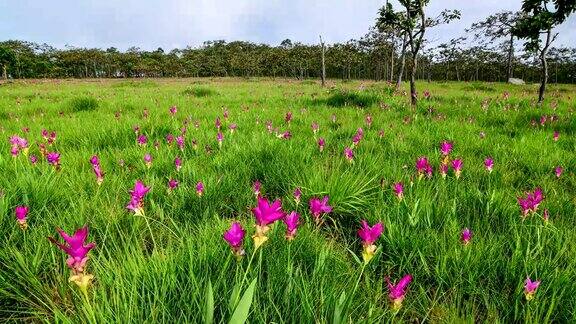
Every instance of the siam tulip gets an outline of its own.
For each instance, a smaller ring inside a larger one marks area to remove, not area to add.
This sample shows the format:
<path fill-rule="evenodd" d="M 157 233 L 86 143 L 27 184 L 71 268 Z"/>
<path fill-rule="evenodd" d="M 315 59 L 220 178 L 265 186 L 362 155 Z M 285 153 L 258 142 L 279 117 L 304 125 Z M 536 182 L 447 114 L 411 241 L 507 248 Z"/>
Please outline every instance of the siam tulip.
<path fill-rule="evenodd" d="M 365 122 L 368 128 L 370 128 L 372 124 L 373 120 L 371 115 L 367 115 L 365 118 Z"/>
<path fill-rule="evenodd" d="M 460 177 L 463 164 L 462 159 L 456 159 L 452 161 L 452 167 L 455 173 L 457 179 L 461 178 Z"/>
<path fill-rule="evenodd" d="M 41 130 L 41 135 L 43 138 L 43 139 L 47 141 L 49 137 L 49 133 L 48 130 L 44 129 Z"/>
<path fill-rule="evenodd" d="M 461 233 L 460 239 L 464 245 L 468 245 L 470 242 L 472 238 L 472 231 L 468 228 L 464 228 Z"/>
<path fill-rule="evenodd" d="M 181 151 L 184 151 L 184 138 L 181 134 L 181 136 L 176 137 L 176 142 Z"/>
<path fill-rule="evenodd" d="M 176 171 L 180 171 L 180 170 L 182 167 L 182 160 L 178 157 L 176 157 L 174 161 L 175 167 L 176 167 Z"/>
<path fill-rule="evenodd" d="M 429 90 L 425 90 L 423 94 L 423 97 L 428 100 L 430 99 L 431 95 Z"/>
<path fill-rule="evenodd" d="M 384 138 L 385 134 L 385 131 L 382 129 L 381 128 L 378 132 L 379 139 L 380 138 Z"/>
<path fill-rule="evenodd" d="M 88 236 L 88 227 L 85 226 L 75 231 L 75 232 L 72 236 L 69 235 L 61 229 L 57 228 L 58 232 L 65 242 L 64 245 L 52 237 L 48 237 L 49 241 L 54 244 L 68 255 L 68 258 L 66 262 L 67 266 L 70 268 L 72 273 L 69 279 L 70 282 L 73 282 L 87 295 L 87 288 L 94 276 L 85 272 L 88 259 L 88 252 L 96 246 L 94 242 L 86 244 L 85 242 Z"/>
<path fill-rule="evenodd" d="M 354 154 L 352 149 L 348 147 L 347 146 L 344 150 L 344 155 L 345 157 L 350 163 L 353 162 Z"/>
<path fill-rule="evenodd" d="M 204 186 L 203 182 L 199 181 L 198 183 L 197 181 L 196 188 L 196 192 L 199 197 L 201 197 L 203 194 L 204 190 Z"/>
<path fill-rule="evenodd" d="M 175 116 L 175 115 L 177 112 L 177 106 L 171 106 L 169 109 L 169 111 L 170 115 Z"/>
<path fill-rule="evenodd" d="M 321 137 L 321 138 L 318 139 L 318 143 L 319 151 L 322 152 L 323 152 L 325 144 L 325 139 Z"/>
<path fill-rule="evenodd" d="M 218 129 L 216 130 L 220 130 L 222 125 L 221 121 L 219 117 L 217 117 L 215 121 L 215 127 Z"/>
<path fill-rule="evenodd" d="M 95 155 L 91 157 L 90 162 L 92 164 L 94 175 L 95 173 L 97 184 L 100 185 L 103 183 L 104 177 L 104 173 L 101 169 L 101 168 L 98 156 Z"/>
<path fill-rule="evenodd" d="M 548 209 L 544 209 L 543 214 L 543 218 L 545 222 L 548 222 L 549 220 L 550 214 L 549 216 L 549 211 Z"/>
<path fill-rule="evenodd" d="M 360 145 L 359 144 L 362 139 L 364 133 L 362 128 L 358 128 L 357 132 L 355 134 L 352 139 L 353 145 L 354 146 Z"/>
<path fill-rule="evenodd" d="M 526 300 L 529 301 L 533 299 L 536 292 L 541 282 L 539 280 L 533 281 L 528 276 L 527 278 L 524 287 L 524 292 Z"/>
<path fill-rule="evenodd" d="M 281 133 L 281 138 L 287 140 L 289 140 L 292 136 L 291 132 L 289 131 L 285 131 L 282 135 Z"/>
<path fill-rule="evenodd" d="M 447 141 L 443 141 L 442 143 L 441 141 L 440 148 L 441 154 L 444 156 L 448 156 L 451 152 L 453 148 L 453 143 Z"/>
<path fill-rule="evenodd" d="M 223 112 L 223 116 L 225 120 L 227 120 L 229 116 L 229 112 L 227 108 L 225 108 Z"/>
<path fill-rule="evenodd" d="M 542 127 L 545 126 L 546 122 L 548 121 L 548 117 L 546 115 L 542 115 L 540 119 L 540 124 Z"/>
<path fill-rule="evenodd" d="M 217 135 L 217 139 L 219 147 L 223 146 L 222 145 L 222 142 L 224 138 L 222 132 L 218 132 Z"/>
<path fill-rule="evenodd" d="M 494 162 L 492 158 L 490 157 L 489 157 L 485 159 L 484 164 L 486 170 L 490 173 L 492 173 L 493 169 Z"/>
<path fill-rule="evenodd" d="M 555 174 L 557 178 L 561 178 L 559 177 L 561 176 L 563 172 L 563 168 L 561 166 L 557 166 L 555 169 Z"/>
<path fill-rule="evenodd" d="M 312 124 L 312 130 L 314 134 L 315 135 L 316 135 L 319 129 L 319 125 L 315 120 Z"/>
<path fill-rule="evenodd" d="M 14 145 L 12 146 L 11 147 L 11 151 L 10 151 L 12 156 L 15 157 L 17 157 L 20 151 L 18 146 Z"/>
<path fill-rule="evenodd" d="M 536 188 L 533 192 L 527 192 L 525 197 L 519 197 L 517 198 L 519 206 L 520 206 L 521 210 L 522 217 L 525 218 L 531 213 L 535 213 L 537 210 L 539 205 L 544 199 L 542 191 L 540 188 Z"/>
<path fill-rule="evenodd" d="M 332 212 L 332 207 L 328 204 L 329 196 L 324 196 L 322 200 L 321 200 L 317 198 L 311 198 L 309 202 L 309 205 L 310 211 L 313 216 L 315 220 L 316 224 L 320 224 L 321 221 L 320 218 L 323 214 L 327 214 L 331 212 Z"/>
<path fill-rule="evenodd" d="M 38 161 L 38 157 L 36 155 L 32 154 L 29 159 L 32 164 L 35 165 Z"/>
<path fill-rule="evenodd" d="M 146 166 L 148 167 L 146 168 L 151 168 L 153 159 L 151 154 L 150 153 L 146 153 L 144 157 L 144 161 Z"/>
<path fill-rule="evenodd" d="M 256 197 L 258 198 L 260 195 L 261 184 L 257 179 L 253 184 L 253 191 Z"/>
<path fill-rule="evenodd" d="M 427 158 L 428 157 L 421 157 L 417 160 L 416 164 L 416 168 L 420 179 L 424 178 L 423 177 L 425 173 L 429 179 L 432 177 L 432 168 Z"/>
<path fill-rule="evenodd" d="M 168 183 L 168 187 L 169 191 L 170 192 L 177 188 L 179 184 L 177 180 L 173 179 L 170 179 Z"/>
<path fill-rule="evenodd" d="M 403 199 L 404 195 L 404 187 L 402 183 L 400 182 L 398 182 L 393 185 L 393 190 L 395 194 L 399 201 L 400 201 Z"/>
<path fill-rule="evenodd" d="M 224 240 L 228 243 L 231 248 L 233 253 L 238 259 L 243 256 L 245 252 L 242 246 L 243 241 L 246 233 L 239 222 L 233 222 L 230 228 L 225 232 L 223 236 Z"/>
<path fill-rule="evenodd" d="M 168 145 L 172 145 L 174 141 L 174 136 L 172 134 L 168 134 L 167 136 L 166 134 L 166 141 Z"/>
<path fill-rule="evenodd" d="M 147 144 L 147 138 L 144 134 L 138 136 L 137 141 L 139 145 L 143 146 Z"/>
<path fill-rule="evenodd" d="M 256 220 L 256 233 L 251 237 L 254 239 L 255 249 L 258 249 L 262 244 L 268 240 L 267 233 L 270 229 L 269 225 L 281 219 L 285 216 L 281 208 L 281 200 L 275 200 L 272 204 L 266 199 L 262 197 L 259 197 L 256 207 L 251 210 Z"/>
<path fill-rule="evenodd" d="M 449 168 L 449 165 L 444 163 L 441 163 L 439 169 L 439 171 L 443 178 L 446 178 Z"/>
<path fill-rule="evenodd" d="M 149 111 L 148 109 L 144 109 L 143 112 L 143 118 L 146 119 L 149 117 Z"/>
<path fill-rule="evenodd" d="M 28 206 L 23 205 L 21 206 L 17 206 L 15 209 L 15 213 L 16 219 L 18 224 L 22 230 L 26 230 L 28 226 L 27 221 L 27 217 L 29 210 Z"/>
<path fill-rule="evenodd" d="M 554 141 L 558 141 L 559 139 L 559 133 L 558 131 L 554 131 L 553 138 Z"/>
<path fill-rule="evenodd" d="M 285 116 L 285 122 L 288 124 L 290 124 L 291 121 L 293 116 L 292 113 L 293 112 L 287 112 Z"/>
<path fill-rule="evenodd" d="M 388 277 L 386 279 L 387 284 L 389 293 L 388 295 L 389 299 L 392 304 L 392 308 L 397 311 L 401 308 L 404 299 L 406 295 L 408 286 L 411 282 L 413 278 L 410 274 L 406 274 L 396 285 L 393 285 Z"/>
<path fill-rule="evenodd" d="M 300 187 L 296 187 L 293 193 L 294 199 L 297 205 L 300 203 L 301 199 L 302 192 Z"/>
<path fill-rule="evenodd" d="M 59 168 L 60 164 L 60 154 L 56 152 L 49 152 L 51 153 L 47 153 L 46 158 L 48 163 L 52 165 L 57 168 Z"/>
<path fill-rule="evenodd" d="M 283 219 L 283 221 L 286 225 L 286 234 L 285 236 L 288 241 L 292 241 L 294 238 L 296 234 L 297 228 L 299 224 L 299 220 L 300 216 L 297 212 L 293 211 L 290 214 L 286 215 Z"/>
<path fill-rule="evenodd" d="M 269 133 L 272 133 L 273 127 L 272 121 L 266 121 L 266 128 Z"/>
<path fill-rule="evenodd" d="M 144 199 L 145 195 L 149 192 L 150 188 L 145 186 L 140 180 L 137 180 L 133 189 L 129 192 L 131 196 L 131 199 L 129 203 L 126 208 L 133 211 L 137 216 L 144 216 Z"/>
<path fill-rule="evenodd" d="M 230 133 L 233 134 L 237 128 L 237 124 L 235 123 L 231 123 L 229 126 Z"/>
<path fill-rule="evenodd" d="M 368 224 L 365 219 L 362 222 L 362 228 L 358 232 L 358 236 L 362 239 L 363 243 L 363 250 L 362 254 L 365 264 L 368 264 L 370 260 L 374 257 L 377 247 L 374 243 L 376 242 L 381 235 L 384 229 L 383 223 L 379 222 L 371 227 Z"/>
<path fill-rule="evenodd" d="M 158 151 L 160 146 L 160 142 L 157 140 L 155 140 L 154 144 L 154 148 Z"/>

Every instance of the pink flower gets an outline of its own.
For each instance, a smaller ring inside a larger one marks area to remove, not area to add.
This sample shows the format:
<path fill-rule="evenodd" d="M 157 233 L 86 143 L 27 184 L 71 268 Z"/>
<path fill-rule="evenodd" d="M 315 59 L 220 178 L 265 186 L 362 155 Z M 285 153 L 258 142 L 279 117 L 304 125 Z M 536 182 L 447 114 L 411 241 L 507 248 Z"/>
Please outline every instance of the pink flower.
<path fill-rule="evenodd" d="M 289 140 L 292 136 L 291 132 L 289 131 L 285 131 L 281 136 L 282 139 Z"/>
<path fill-rule="evenodd" d="M 88 258 L 88 252 L 96 246 L 94 242 L 86 244 L 85 242 L 88 236 L 88 227 L 85 226 L 75 231 L 76 232 L 71 236 L 69 235 L 61 229 L 57 228 L 58 232 L 65 242 L 65 244 L 62 244 L 52 237 L 48 237 L 49 240 L 68 255 L 67 264 L 74 274 L 80 274 L 84 272 Z"/>
<path fill-rule="evenodd" d="M 346 159 L 350 162 L 352 162 L 354 157 L 354 154 L 352 149 L 348 147 L 347 146 L 344 150 L 344 154 Z"/>
<path fill-rule="evenodd" d="M 217 139 L 219 147 L 220 146 L 222 146 L 222 142 L 224 138 L 223 135 L 223 133 L 222 132 L 218 132 L 217 135 Z"/>
<path fill-rule="evenodd" d="M 535 213 L 537 210 L 539 205 L 544 199 L 542 191 L 540 188 L 536 188 L 533 192 L 527 192 L 525 197 L 519 197 L 517 198 L 521 211 L 523 218 L 527 217 L 531 213 Z"/>
<path fill-rule="evenodd" d="M 146 145 L 147 141 L 147 137 L 146 136 L 142 134 L 143 135 L 139 135 L 137 139 L 138 144 L 142 146 L 145 145 Z"/>
<path fill-rule="evenodd" d="M 404 187 L 402 183 L 400 182 L 398 182 L 393 185 L 393 190 L 396 196 L 399 200 L 402 200 L 404 196 L 403 194 L 404 190 Z"/>
<path fill-rule="evenodd" d="M 459 178 L 461 174 L 462 166 L 463 164 L 462 159 L 454 159 L 452 162 L 452 167 L 455 173 L 457 179 L 458 178 Z"/>
<path fill-rule="evenodd" d="M 548 209 L 544 209 L 543 214 L 543 218 L 545 222 L 548 222 L 549 220 L 549 211 Z"/>
<path fill-rule="evenodd" d="M 439 169 L 439 171 L 442 177 L 445 178 L 448 172 L 449 168 L 448 164 L 442 163 L 441 162 Z"/>
<path fill-rule="evenodd" d="M 559 133 L 558 131 L 554 131 L 553 138 L 554 141 L 558 141 L 559 139 Z"/>
<path fill-rule="evenodd" d="M 300 187 L 296 187 L 293 193 L 294 199 L 297 205 L 298 203 L 299 205 L 302 193 L 302 192 Z"/>
<path fill-rule="evenodd" d="M 426 99 L 430 99 L 431 95 L 429 90 L 425 90 L 423 94 L 424 98 Z"/>
<path fill-rule="evenodd" d="M 131 196 L 131 199 L 129 203 L 126 207 L 127 209 L 132 210 L 135 214 L 140 216 L 144 215 L 144 199 L 145 195 L 149 192 L 150 188 L 145 186 L 140 180 L 137 180 L 133 189 L 129 192 Z"/>
<path fill-rule="evenodd" d="M 222 125 L 221 121 L 219 117 L 217 117 L 215 121 L 215 127 L 219 130 L 220 130 Z"/>
<path fill-rule="evenodd" d="M 233 132 L 237 129 L 237 125 L 236 123 L 232 123 L 229 125 L 229 129 L 231 133 L 235 133 Z"/>
<path fill-rule="evenodd" d="M 320 218 L 323 214 L 327 214 L 331 212 L 332 212 L 332 208 L 328 203 L 329 198 L 328 196 L 324 196 L 322 200 L 321 200 L 317 198 L 311 198 L 309 202 L 309 205 L 310 211 L 314 218 L 317 224 L 321 223 L 320 222 Z"/>
<path fill-rule="evenodd" d="M 561 166 L 557 166 L 555 169 L 555 173 L 557 178 L 561 178 L 559 177 L 561 176 L 563 172 L 563 168 Z"/>
<path fill-rule="evenodd" d="M 262 197 L 258 197 L 258 202 L 256 207 L 251 210 L 256 220 L 256 233 L 252 237 L 254 240 L 255 248 L 257 249 L 264 243 L 268 240 L 267 233 L 270 229 L 269 225 L 285 217 L 285 215 L 281 208 L 281 200 L 275 200 L 272 204 L 266 199 Z"/>
<path fill-rule="evenodd" d="M 291 124 L 290 123 L 292 119 L 292 112 L 287 112 L 285 116 L 285 121 L 287 124 Z"/>
<path fill-rule="evenodd" d="M 314 121 L 312 124 L 312 130 L 314 134 L 318 134 L 317 133 L 319 129 L 319 125 L 318 123 Z"/>
<path fill-rule="evenodd" d="M 290 241 L 293 240 L 296 234 L 297 228 L 299 224 L 299 219 L 300 215 L 297 212 L 293 211 L 291 213 L 285 216 L 283 220 L 286 225 L 286 239 Z"/>
<path fill-rule="evenodd" d="M 464 228 L 461 233 L 461 237 L 460 238 L 462 242 L 464 245 L 468 245 L 472 237 L 472 232 L 470 229 L 466 228 Z"/>
<path fill-rule="evenodd" d="M 56 167 L 59 167 L 60 163 L 60 154 L 56 152 L 51 152 L 46 155 L 47 162 L 52 165 Z"/>
<path fill-rule="evenodd" d="M 174 161 L 175 166 L 177 171 L 181 171 L 180 170 L 182 166 L 182 160 L 178 157 L 176 157 Z"/>
<path fill-rule="evenodd" d="M 485 159 L 484 164 L 485 167 L 488 172 L 491 173 L 493 170 L 494 161 L 493 160 L 491 157 L 489 157 Z"/>
<path fill-rule="evenodd" d="M 149 168 L 152 166 L 152 161 L 153 159 L 150 153 L 146 153 L 144 156 L 144 161 L 146 166 Z"/>
<path fill-rule="evenodd" d="M 176 137 L 176 142 L 181 151 L 185 150 L 184 149 L 184 138 L 183 136 L 180 136 Z"/>
<path fill-rule="evenodd" d="M 372 259 L 375 253 L 377 248 L 375 244 L 374 244 L 381 235 L 384 229 L 383 224 L 379 222 L 374 225 L 375 226 L 370 227 L 366 221 L 367 220 L 362 220 L 362 228 L 358 232 L 358 236 L 362 239 L 363 243 L 363 251 L 362 253 L 363 259 L 366 264 Z"/>
<path fill-rule="evenodd" d="M 200 180 L 198 183 L 197 181 L 196 188 L 196 192 L 199 197 L 203 195 L 204 189 L 204 185 Z"/>
<path fill-rule="evenodd" d="M 365 122 L 369 129 L 371 127 L 373 120 L 371 115 L 366 115 L 365 120 Z"/>
<path fill-rule="evenodd" d="M 432 167 L 426 157 L 421 157 L 417 160 L 416 164 L 416 168 L 420 179 L 426 174 L 428 178 L 432 178 Z"/>
<path fill-rule="evenodd" d="M 38 161 L 38 157 L 36 155 L 32 154 L 29 159 L 32 164 L 35 165 Z"/>
<path fill-rule="evenodd" d="M 228 243 L 232 250 L 234 254 L 238 257 L 240 257 L 245 254 L 245 252 L 242 246 L 243 241 L 246 233 L 239 222 L 233 222 L 230 228 L 225 232 L 223 236 L 224 240 Z"/>
<path fill-rule="evenodd" d="M 172 134 L 168 134 L 167 136 L 166 134 L 166 140 L 169 146 L 170 145 L 174 142 L 174 136 Z"/>
<path fill-rule="evenodd" d="M 177 106 L 173 106 L 169 108 L 169 111 L 172 116 L 174 116 L 177 112 Z"/>
<path fill-rule="evenodd" d="M 325 144 L 325 139 L 321 137 L 321 138 L 318 139 L 318 143 L 319 151 L 322 152 L 324 148 Z"/>
<path fill-rule="evenodd" d="M 173 179 L 170 179 L 168 183 L 168 187 L 170 191 L 171 191 L 177 188 L 179 184 L 177 180 Z"/>
<path fill-rule="evenodd" d="M 452 143 L 447 141 L 443 141 L 440 145 L 440 150 L 442 154 L 442 155 L 446 156 L 450 154 L 453 148 L 453 144 Z"/>
<path fill-rule="evenodd" d="M 393 285 L 387 276 L 386 279 L 387 284 L 389 293 L 388 294 L 389 300 L 391 301 L 393 309 L 398 310 L 402 305 L 402 303 L 406 295 L 408 286 L 411 282 L 413 278 L 410 274 L 406 274 L 396 285 Z"/>
<path fill-rule="evenodd" d="M 524 289 L 524 291 L 526 300 L 532 300 L 541 282 L 539 280 L 533 281 L 528 276 L 525 282 Z"/>
<path fill-rule="evenodd" d="M 259 197 L 260 195 L 261 184 L 257 179 L 253 184 L 253 190 L 256 197 Z"/>
<path fill-rule="evenodd" d="M 17 206 L 15 209 L 15 215 L 18 223 L 21 228 L 21 229 L 25 230 L 27 227 L 27 217 L 29 210 L 30 209 L 26 206 L 22 205 L 23 206 Z"/>

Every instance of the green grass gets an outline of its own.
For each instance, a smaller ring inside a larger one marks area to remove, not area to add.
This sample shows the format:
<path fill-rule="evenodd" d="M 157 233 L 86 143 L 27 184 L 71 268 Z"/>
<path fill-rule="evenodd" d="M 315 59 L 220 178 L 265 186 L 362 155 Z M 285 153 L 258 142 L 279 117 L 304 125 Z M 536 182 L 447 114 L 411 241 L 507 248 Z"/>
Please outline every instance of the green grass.
<path fill-rule="evenodd" d="M 420 91 L 429 90 L 432 96 L 412 110 L 403 91 L 393 94 L 385 83 L 361 82 L 331 82 L 335 89 L 329 92 L 313 82 L 219 79 L 80 82 L 76 81 L 21 82 L 0 88 L 0 192 L 0 238 L 0 321 L 99 322 L 202 322 L 211 317 L 217 323 L 247 317 L 250 323 L 415 322 L 576 322 L 576 209 L 574 85 L 551 86 L 544 106 L 534 105 L 535 88 L 530 85 L 516 87 L 504 84 L 418 83 Z M 304 220 L 291 244 L 284 239 L 284 224 L 274 224 L 269 241 L 252 258 L 254 223 L 250 210 L 256 203 L 251 187 L 253 180 L 261 181 L 264 196 L 283 199 L 284 211 L 298 210 Z M 86 299 L 69 280 L 66 256 L 45 238 L 56 235 L 56 226 L 70 232 L 86 223 L 90 228 L 89 240 L 98 244 L 91 252 L 87 271 L 96 276 Z M 57 140 L 48 150 L 61 152 L 61 169 L 57 171 L 43 160 L 34 167 L 23 154 L 12 159 L 7 138 L 18 133 L 31 143 L 30 154 L 38 155 L 41 129 L 57 131 Z M 463 176 L 416 180 L 414 162 L 420 156 L 428 156 L 436 170 L 440 160 L 439 143 L 444 140 L 454 141 L 453 156 L 464 160 Z M 361 219 L 385 224 L 377 255 L 363 270 L 358 261 L 363 247 L 356 234 Z M 551 211 L 548 224 L 537 214 L 522 221 L 515 197 L 538 186 L 542 187 L 546 197 L 540 208 Z M 401 309 L 395 313 L 389 305 L 385 277 L 396 281 L 407 272 L 415 276 Z M 245 258 L 236 261 L 221 235 L 237 219 L 247 230 Z M 145 199 L 146 217 L 135 216 L 125 209 L 131 189 L 138 178 L 153 188 Z M 306 204 L 310 197 L 328 195 L 335 210 L 319 228 L 314 225 Z M 347 163 L 342 153 L 359 127 L 364 127 L 364 138 L 355 151 L 354 163 Z M 23 232 L 14 219 L 14 207 L 23 204 L 30 206 L 29 228 Z M 166 144 L 165 135 L 177 135 L 188 117 L 185 151 Z M 527 303 L 522 292 L 526 276 L 543 281 L 533 300 Z M 96 153 L 106 174 L 103 184 L 98 187 L 88 159 Z M 406 184 L 405 200 L 398 202 L 390 187 L 397 180 Z M 267 120 L 280 132 L 291 130 L 292 140 L 282 140 L 265 130 Z M 555 113 L 559 120 L 533 128 L 530 120 Z M 217 145 L 214 120 L 221 117 L 225 137 L 221 148 Z M 460 231 L 467 226 L 475 233 L 468 247 L 459 242 Z M 149 139 L 146 147 L 136 145 L 135 124 Z M 302 187 L 304 204 L 296 205 L 291 195 L 296 186 Z M 495 158 L 494 173 L 488 174 L 482 166 L 486 156 Z M 206 192 L 201 198 L 194 194 L 196 181 L 204 181 Z M 167 183 L 170 178 L 178 179 L 180 187 L 168 195 Z M 147 151 L 155 157 L 151 169 L 146 168 L 142 158 Z M 176 156 L 183 158 L 183 168 L 177 173 L 173 161 Z M 323 153 L 317 149 L 317 136 L 327 139 Z M 553 169 L 560 164 L 566 171 L 558 180 Z M 321 126 L 316 138 L 310 126 L 315 120 Z M 289 126 L 283 119 L 289 110 L 294 115 Z M 176 104 L 179 112 L 171 118 L 168 108 Z M 365 125 L 366 114 L 375 120 L 370 128 Z M 554 129 L 560 131 L 560 141 L 552 141 Z M 239 126 L 233 134 L 227 128 L 232 122 Z M 229 110 L 229 119 L 223 119 L 223 109 Z M 143 110 L 148 109 L 151 116 L 143 118 Z M 506 90 L 511 98 L 502 99 Z"/>

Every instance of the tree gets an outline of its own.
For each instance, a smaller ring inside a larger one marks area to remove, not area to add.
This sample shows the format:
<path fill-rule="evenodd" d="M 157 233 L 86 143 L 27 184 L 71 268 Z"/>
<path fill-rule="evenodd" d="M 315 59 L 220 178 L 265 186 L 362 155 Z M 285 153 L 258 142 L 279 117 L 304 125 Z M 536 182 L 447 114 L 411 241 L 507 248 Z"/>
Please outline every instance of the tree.
<path fill-rule="evenodd" d="M 507 74 L 506 81 L 513 77 L 514 44 L 515 35 L 511 32 L 513 28 L 522 15 L 523 14 L 520 12 L 503 11 L 489 16 L 485 19 L 479 22 L 473 23 L 470 28 L 466 30 L 468 32 L 473 31 L 477 39 L 483 36 L 487 37 L 490 43 L 503 38 L 507 38 Z"/>
<path fill-rule="evenodd" d="M 538 103 L 543 103 L 548 77 L 548 70 L 547 55 L 551 44 L 559 34 L 552 34 L 553 28 L 563 23 L 571 13 L 576 10 L 576 0 L 523 0 L 522 11 L 524 14 L 513 28 L 512 33 L 518 37 L 526 40 L 525 44 L 525 49 L 530 52 L 538 53 L 541 65 L 541 82 L 539 90 Z M 544 35 L 544 40 L 540 37 Z"/>
<path fill-rule="evenodd" d="M 322 67 L 321 74 L 321 86 L 324 87 L 325 87 L 326 72 L 325 67 L 325 44 L 323 41 L 321 36 L 320 35 L 321 53 L 321 69 Z"/>
<path fill-rule="evenodd" d="M 7 71 L 8 65 L 13 64 L 16 60 L 14 52 L 9 48 L 7 47 L 2 46 L 1 48 L 0 46 L 0 64 L 2 67 L 2 77 L 3 79 L 7 79 Z"/>
<path fill-rule="evenodd" d="M 428 18 L 425 13 L 425 8 L 430 0 L 399 0 L 399 2 L 404 8 L 404 12 L 396 12 L 390 3 L 386 3 L 379 11 L 379 16 L 376 23 L 383 28 L 387 27 L 396 29 L 408 36 L 408 44 L 410 48 L 411 56 L 410 85 L 411 103 L 414 107 L 417 103 L 416 78 L 418 54 L 422 46 L 425 34 L 427 28 L 433 27 L 460 18 L 460 12 L 457 10 L 444 10 L 440 15 L 435 18 Z"/>

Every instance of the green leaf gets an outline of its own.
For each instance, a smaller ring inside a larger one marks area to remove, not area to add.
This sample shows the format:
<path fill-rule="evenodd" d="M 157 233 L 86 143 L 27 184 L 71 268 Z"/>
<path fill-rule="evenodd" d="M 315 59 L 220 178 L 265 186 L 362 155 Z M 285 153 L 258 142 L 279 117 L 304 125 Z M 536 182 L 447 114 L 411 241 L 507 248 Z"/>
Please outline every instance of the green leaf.
<path fill-rule="evenodd" d="M 335 308 L 334 313 L 334 317 L 332 322 L 335 324 L 340 324 L 342 320 L 342 315 L 345 310 L 346 306 L 346 296 L 345 291 L 343 291 Z"/>
<path fill-rule="evenodd" d="M 255 278 L 247 289 L 244 293 L 237 306 L 229 322 L 231 324 L 241 324 L 245 323 L 249 314 L 250 308 L 252 303 L 255 287 L 257 282 L 257 278 Z"/>
<path fill-rule="evenodd" d="M 205 301 L 205 308 L 204 312 L 205 316 L 204 319 L 204 323 L 209 324 L 213 323 L 214 311 L 214 303 L 213 290 L 212 285 L 210 279 L 209 280 L 208 284 L 206 288 Z"/>

